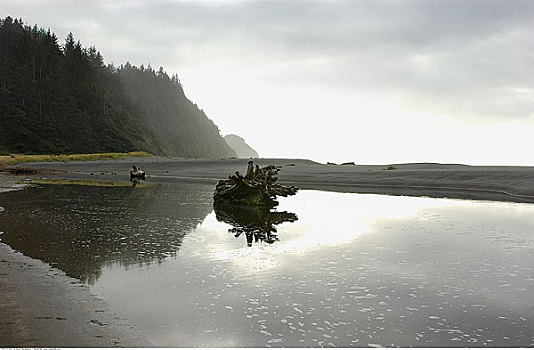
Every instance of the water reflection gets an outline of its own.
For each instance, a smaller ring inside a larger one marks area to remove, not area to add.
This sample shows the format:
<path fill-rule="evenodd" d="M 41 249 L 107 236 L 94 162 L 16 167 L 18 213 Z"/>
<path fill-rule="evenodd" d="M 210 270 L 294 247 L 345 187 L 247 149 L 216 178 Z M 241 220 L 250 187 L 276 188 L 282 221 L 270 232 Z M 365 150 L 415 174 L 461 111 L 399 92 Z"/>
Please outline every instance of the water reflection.
<path fill-rule="evenodd" d="M 302 191 L 296 196 L 281 199 L 277 209 L 298 212 L 298 222 L 278 226 L 275 211 L 247 212 L 247 208 L 212 208 L 212 186 L 178 184 L 173 186 L 102 188 L 74 186 L 49 186 L 0 195 L 0 205 L 6 209 L 0 213 L 0 238 L 24 254 L 43 259 L 60 267 L 70 275 L 93 279 L 92 291 L 107 302 L 116 313 L 129 319 L 141 329 L 151 343 L 163 347 L 465 347 L 532 347 L 534 271 L 532 256 L 534 252 L 534 205 Z M 242 229 L 241 236 L 262 228 L 262 220 L 278 230 L 280 241 L 273 245 L 257 244 L 250 248 L 226 232 L 229 226 Z"/>
<path fill-rule="evenodd" d="M 140 184 L 144 183 L 144 179 L 136 178 L 134 178 L 130 177 L 130 182 L 132 183 L 132 187 L 136 187 L 139 183 Z"/>
<path fill-rule="evenodd" d="M 119 264 L 125 266 L 162 262 L 165 258 L 174 256 L 181 246 L 184 236 L 202 222 L 211 210 L 211 186 L 172 185 L 162 184 L 146 187 L 122 187 L 66 186 L 48 185 L 19 192 L 6 193 L 2 195 L 2 205 L 6 209 L 1 213 L 0 230 L 5 232 L 1 237 L 3 242 L 31 257 L 40 259 L 63 270 L 69 275 L 92 284 L 100 277 L 102 267 L 111 264 Z"/>
<path fill-rule="evenodd" d="M 253 243 L 264 242 L 271 244 L 278 240 L 276 225 L 286 222 L 293 222 L 298 220 L 297 214 L 285 211 L 279 212 L 275 210 L 276 206 L 234 205 L 219 201 L 214 202 L 214 210 L 218 221 L 227 223 L 234 226 L 228 230 L 237 238 L 244 233 L 249 247 L 253 245 Z"/>
<path fill-rule="evenodd" d="M 119 268 L 106 268 L 95 291 L 146 332 L 148 339 L 158 346 L 209 347 L 389 347 L 532 346 L 534 321 L 530 316 L 534 301 L 530 292 L 534 287 L 532 256 L 534 245 L 534 206 L 418 198 L 302 191 L 296 196 L 282 199 L 277 209 L 298 212 L 298 222 L 276 226 L 281 240 L 273 245 L 255 244 L 250 248 L 227 232 L 228 224 L 217 220 L 221 210 L 207 216 L 202 224 L 186 237 L 178 259 L 167 261 L 156 269 L 133 269 L 127 273 Z M 137 293 L 126 293 L 116 286 L 128 286 Z"/>

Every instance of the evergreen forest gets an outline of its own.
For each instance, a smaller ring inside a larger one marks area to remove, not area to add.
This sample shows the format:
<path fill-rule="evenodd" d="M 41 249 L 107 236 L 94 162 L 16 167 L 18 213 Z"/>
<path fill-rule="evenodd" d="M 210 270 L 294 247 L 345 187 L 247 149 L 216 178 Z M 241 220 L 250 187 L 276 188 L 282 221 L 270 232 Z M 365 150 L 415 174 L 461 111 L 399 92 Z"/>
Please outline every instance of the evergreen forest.
<path fill-rule="evenodd" d="M 104 63 L 103 57 L 95 47 L 86 48 L 70 33 L 62 46 L 52 31 L 25 25 L 22 20 L 8 17 L 0 20 L 0 153 L 55 154 L 145 151 L 159 155 L 192 158 L 215 158 L 236 156 L 221 136 L 218 127 L 194 104 L 186 98 L 177 75 L 170 76 L 161 68 L 156 71 L 150 67 L 137 67 L 127 63 L 118 67 Z"/>

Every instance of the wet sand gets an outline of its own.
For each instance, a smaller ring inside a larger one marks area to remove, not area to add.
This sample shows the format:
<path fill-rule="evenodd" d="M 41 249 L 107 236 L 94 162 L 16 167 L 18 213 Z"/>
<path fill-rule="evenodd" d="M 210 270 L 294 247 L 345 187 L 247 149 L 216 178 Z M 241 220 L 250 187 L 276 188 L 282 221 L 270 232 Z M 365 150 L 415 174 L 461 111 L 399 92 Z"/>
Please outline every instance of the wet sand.
<path fill-rule="evenodd" d="M 107 305 L 89 292 L 89 288 L 75 279 L 68 277 L 61 271 L 38 260 L 32 259 L 14 251 L 7 244 L 0 243 L 0 288 L 2 297 L 0 303 L 0 347 L 125 347 L 150 346 L 127 320 L 122 319 L 108 311 Z"/>
<path fill-rule="evenodd" d="M 42 262 L 13 251 L 9 246 L 0 243 L 0 346 L 48 346 L 75 347 L 148 346 L 141 333 L 126 321 L 108 311 L 106 304 L 91 294 L 87 286 Z M 534 167 L 475 167 L 460 165 L 426 164 L 414 164 L 396 165 L 394 170 L 386 170 L 388 165 L 325 165 L 306 160 L 288 159 L 262 159 L 254 161 L 261 165 L 274 164 L 283 166 L 280 181 L 300 188 L 344 192 L 367 193 L 506 201 L 534 203 Z M 198 182 L 215 183 L 237 170 L 245 172 L 247 160 L 239 159 L 213 161 L 173 159 L 151 157 L 115 161 L 55 163 L 38 163 L 18 165 L 38 169 L 47 169 L 46 173 L 23 176 L 0 176 L 0 192 L 24 187 L 16 182 L 24 178 L 56 178 L 127 181 L 131 165 L 136 164 L 147 171 L 149 182 Z M 56 174 L 48 173 L 50 169 L 58 170 Z"/>
<path fill-rule="evenodd" d="M 88 286 L 73 278 L 66 276 L 64 272 L 39 260 L 30 258 L 15 251 L 0 241 L 0 347 L 148 347 L 152 345 L 145 340 L 142 335 L 135 327 L 111 312 L 106 304 L 91 293 Z M 20 178 L 0 176 L 0 193 L 20 189 L 24 186 L 16 183 Z"/>

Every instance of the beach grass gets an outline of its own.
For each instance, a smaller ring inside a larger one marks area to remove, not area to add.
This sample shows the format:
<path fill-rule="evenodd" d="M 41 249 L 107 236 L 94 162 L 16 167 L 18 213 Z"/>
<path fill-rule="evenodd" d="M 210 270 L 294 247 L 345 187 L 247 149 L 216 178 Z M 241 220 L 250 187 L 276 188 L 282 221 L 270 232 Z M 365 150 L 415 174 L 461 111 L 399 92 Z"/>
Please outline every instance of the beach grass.
<path fill-rule="evenodd" d="M 34 162 L 58 162 L 81 161 L 109 160 L 122 159 L 126 157 L 145 157 L 152 156 L 152 154 L 141 151 L 134 151 L 136 152 L 120 153 L 101 153 L 79 154 L 62 154 L 58 155 L 48 154 L 38 154 L 34 155 L 18 154 L 13 154 L 4 156 L 0 156 L 0 165 L 9 165 Z"/>
<path fill-rule="evenodd" d="M 71 185 L 84 186 L 107 187 L 132 187 L 132 182 L 119 181 L 97 180 L 83 180 L 61 179 L 34 179 L 29 183 L 39 185 Z M 140 183 L 135 186 L 138 188 L 147 187 L 151 185 L 146 183 Z"/>

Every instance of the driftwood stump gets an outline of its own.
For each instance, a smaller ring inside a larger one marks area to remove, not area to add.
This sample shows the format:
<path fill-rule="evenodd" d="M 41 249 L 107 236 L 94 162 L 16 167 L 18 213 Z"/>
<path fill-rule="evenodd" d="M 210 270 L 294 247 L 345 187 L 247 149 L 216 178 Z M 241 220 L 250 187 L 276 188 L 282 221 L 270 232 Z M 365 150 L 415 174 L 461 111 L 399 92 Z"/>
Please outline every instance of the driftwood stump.
<path fill-rule="evenodd" d="M 269 165 L 265 167 L 254 166 L 252 161 L 249 160 L 245 177 L 236 171 L 234 175 L 229 176 L 229 180 L 221 180 L 217 183 L 214 195 L 214 202 L 224 201 L 231 202 L 235 204 L 252 205 L 261 205 L 272 206 L 277 205 L 276 196 L 280 196 L 285 197 L 296 194 L 298 190 L 295 186 L 286 186 L 275 183 L 279 179 L 275 176 L 282 170 L 280 166 Z"/>

